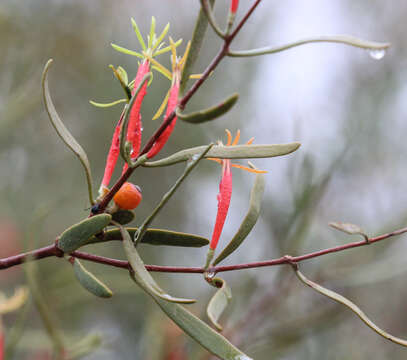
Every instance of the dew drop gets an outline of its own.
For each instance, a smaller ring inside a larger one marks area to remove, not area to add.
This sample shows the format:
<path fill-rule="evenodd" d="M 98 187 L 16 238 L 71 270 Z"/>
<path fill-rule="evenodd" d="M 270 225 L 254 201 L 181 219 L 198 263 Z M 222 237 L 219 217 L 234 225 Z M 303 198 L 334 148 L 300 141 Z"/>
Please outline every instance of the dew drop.
<path fill-rule="evenodd" d="M 369 52 L 370 55 L 373 59 L 378 60 L 382 59 L 385 55 L 386 54 L 386 50 L 384 49 L 370 49 Z"/>
<path fill-rule="evenodd" d="M 253 359 L 245 355 L 239 355 L 233 358 L 235 359 L 232 360 L 253 360 Z"/>
<path fill-rule="evenodd" d="M 194 161 L 198 160 L 199 156 L 199 154 L 194 154 L 191 159 L 193 161 Z"/>

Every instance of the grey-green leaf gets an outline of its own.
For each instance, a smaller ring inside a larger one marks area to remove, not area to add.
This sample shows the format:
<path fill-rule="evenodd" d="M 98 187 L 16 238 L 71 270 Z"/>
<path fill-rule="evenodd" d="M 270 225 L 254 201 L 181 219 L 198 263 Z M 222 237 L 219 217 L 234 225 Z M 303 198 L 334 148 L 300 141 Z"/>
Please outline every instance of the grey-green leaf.
<path fill-rule="evenodd" d="M 75 139 L 65 126 L 59 116 L 52 101 L 49 90 L 48 81 L 48 71 L 53 61 L 54 60 L 50 59 L 45 66 L 42 76 L 42 84 L 43 96 L 46 109 L 51 122 L 56 131 L 59 136 L 63 141 L 73 152 L 79 159 L 83 166 L 85 171 L 88 188 L 89 199 L 91 204 L 94 205 L 92 186 L 92 179 L 91 170 L 88 158 L 84 150 Z"/>
<path fill-rule="evenodd" d="M 206 246 L 210 243 L 208 239 L 197 235 L 161 229 L 156 229 L 148 228 L 140 243 L 159 246 L 169 246 L 192 247 L 201 247 Z M 117 240 L 121 241 L 122 239 L 121 234 L 119 229 L 116 228 L 107 230 L 102 238 L 93 236 L 87 243 L 88 244 Z M 133 227 L 129 228 L 126 228 L 132 238 L 133 238 L 138 229 L 137 227 Z"/>
<path fill-rule="evenodd" d="M 212 147 L 205 156 L 205 158 L 211 157 L 213 158 L 236 159 L 263 158 L 269 158 L 279 156 L 286 155 L 295 151 L 299 148 L 301 144 L 297 142 L 282 144 L 252 145 L 220 146 L 220 145 Z M 163 159 L 151 162 L 145 162 L 142 166 L 150 167 L 169 166 L 181 162 L 190 160 L 193 156 L 201 153 L 205 148 L 205 146 L 199 146 L 193 148 L 182 150 Z"/>
<path fill-rule="evenodd" d="M 348 299 L 341 295 L 335 292 L 325 288 L 318 284 L 306 278 L 298 269 L 299 268 L 294 268 L 296 274 L 300 281 L 321 294 L 326 296 L 343 305 L 347 307 L 359 317 L 364 323 L 378 334 L 383 337 L 393 342 L 403 346 L 407 347 L 407 340 L 402 339 L 394 336 L 386 332 L 380 328 L 369 319 L 359 307 Z"/>
<path fill-rule="evenodd" d="M 124 227 L 120 226 L 120 230 L 123 240 L 123 244 L 126 255 L 131 266 L 134 272 L 133 276 L 136 282 L 141 286 L 146 289 L 151 293 L 160 298 L 170 302 L 181 303 L 193 303 L 197 301 L 193 299 L 177 298 L 173 297 L 163 291 L 158 285 L 150 274 L 146 269 L 143 262 L 136 249 L 131 239 L 130 235 Z"/>
<path fill-rule="evenodd" d="M 205 323 L 191 313 L 182 306 L 162 300 L 161 298 L 156 297 L 145 289 L 144 290 L 149 293 L 165 313 L 187 334 L 205 348 L 211 353 L 223 360 L 250 360 L 252 359 L 238 349 L 219 333 L 212 329 Z"/>
<path fill-rule="evenodd" d="M 181 79 L 180 88 L 180 95 L 183 94 L 190 75 L 192 74 L 193 68 L 197 59 L 198 59 L 200 50 L 202 46 L 205 36 L 208 24 L 208 20 L 206 15 L 202 7 L 199 12 L 198 16 L 192 36 L 190 49 L 183 71 Z M 215 0 L 209 0 L 210 7 L 213 8 Z"/>
<path fill-rule="evenodd" d="M 264 174 L 256 174 L 255 182 L 251 191 L 250 197 L 249 208 L 247 213 L 237 232 L 229 243 L 214 261 L 212 265 L 216 265 L 232 253 L 238 248 L 248 235 L 256 223 L 260 214 L 261 204 L 264 192 L 265 183 L 265 179 Z"/>
<path fill-rule="evenodd" d="M 78 223 L 73 225 L 64 231 L 60 236 L 58 242 L 58 248 L 65 253 L 70 253 L 74 251 L 80 247 L 87 244 L 92 236 L 102 231 L 110 222 L 113 217 L 109 214 L 101 214 L 88 218 L 87 218 Z"/>
<path fill-rule="evenodd" d="M 77 279 L 82 286 L 91 293 L 96 296 L 103 298 L 110 298 L 113 294 L 111 290 L 102 282 L 98 279 L 82 265 L 78 259 L 74 259 L 73 268 L 74 266 L 74 272 Z"/>
<path fill-rule="evenodd" d="M 223 327 L 218 323 L 218 320 L 228 305 L 232 298 L 232 293 L 230 288 L 224 280 L 220 278 L 211 279 L 215 285 L 218 289 L 215 294 L 211 299 L 208 304 L 207 309 L 207 314 L 209 318 L 214 325 L 219 331 L 223 331 Z"/>
<path fill-rule="evenodd" d="M 125 225 L 131 222 L 135 219 L 135 215 L 134 211 L 128 210 L 120 210 L 112 214 L 112 220 L 122 225 Z"/>
<path fill-rule="evenodd" d="M 364 237 L 366 239 L 368 239 L 368 236 L 364 230 L 359 226 L 351 223 L 336 222 L 332 222 L 328 225 L 335 229 L 346 233 L 352 235 L 360 235 Z"/>
<path fill-rule="evenodd" d="M 184 114 L 179 111 L 177 113 L 178 118 L 184 121 L 191 123 L 197 124 L 213 120 L 223 115 L 229 111 L 233 107 L 237 101 L 240 96 L 236 93 L 227 98 L 217 105 L 204 110 L 199 111 L 188 114 Z"/>

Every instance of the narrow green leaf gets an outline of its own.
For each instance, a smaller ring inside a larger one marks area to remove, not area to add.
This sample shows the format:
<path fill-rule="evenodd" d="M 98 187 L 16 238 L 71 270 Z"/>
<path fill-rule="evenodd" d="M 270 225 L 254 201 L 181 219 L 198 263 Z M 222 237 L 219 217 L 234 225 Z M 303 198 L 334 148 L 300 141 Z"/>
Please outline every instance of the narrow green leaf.
<path fill-rule="evenodd" d="M 380 328 L 369 319 L 359 307 L 349 300 L 343 296 L 335 292 L 325 288 L 318 284 L 308 279 L 299 271 L 297 266 L 294 270 L 299 280 L 311 288 L 323 295 L 328 297 L 337 302 L 347 307 L 359 317 L 364 323 L 378 334 L 383 337 L 393 342 L 403 346 L 407 347 L 407 340 L 402 339 L 394 336 L 388 333 Z"/>
<path fill-rule="evenodd" d="M 132 25 L 143 51 L 146 51 L 147 49 L 147 48 L 144 41 L 141 33 L 137 25 L 136 21 L 132 18 L 131 19 Z"/>
<path fill-rule="evenodd" d="M 202 9 L 203 9 L 208 19 L 208 21 L 215 33 L 222 39 L 224 39 L 226 35 L 219 27 L 216 22 L 216 20 L 212 10 L 212 7 L 208 5 L 208 1 L 206 0 L 200 0 Z"/>
<path fill-rule="evenodd" d="M 112 220 L 122 225 L 125 225 L 131 222 L 135 219 L 135 215 L 134 211 L 128 210 L 120 210 L 112 214 Z"/>
<path fill-rule="evenodd" d="M 110 222 L 113 217 L 109 214 L 99 214 L 85 219 L 78 223 L 73 225 L 64 231 L 60 236 L 58 242 L 58 248 L 65 253 L 70 253 L 74 251 L 80 247 L 88 243 L 89 239 L 94 235 L 98 233 L 104 229 Z"/>
<path fill-rule="evenodd" d="M 180 84 L 180 97 L 184 93 L 187 83 L 191 74 L 192 74 L 193 68 L 199 56 L 199 53 L 203 43 L 208 25 L 208 20 L 201 6 L 195 25 L 192 37 L 191 42 L 190 50 L 184 67 Z M 209 0 L 209 7 L 212 8 L 216 0 Z"/>
<path fill-rule="evenodd" d="M 215 294 L 211 299 L 208 304 L 207 309 L 207 314 L 209 318 L 213 324 L 219 331 L 223 331 L 223 327 L 218 323 L 218 320 L 228 305 L 232 298 L 232 293 L 230 288 L 224 280 L 220 278 L 215 278 L 211 280 L 218 289 Z"/>
<path fill-rule="evenodd" d="M 123 79 L 123 74 L 117 69 L 112 65 L 110 63 L 109 68 L 111 68 L 114 74 L 114 75 L 119 82 L 128 100 L 130 100 L 132 96 L 131 91 L 128 85 L 128 82 L 127 73 L 123 70 L 125 72 L 125 76 Z"/>
<path fill-rule="evenodd" d="M 140 243 L 158 246 L 168 246 L 191 247 L 201 247 L 206 246 L 210 243 L 208 239 L 197 235 L 161 229 L 154 229 L 148 228 Z M 117 240 L 122 241 L 120 230 L 115 228 L 107 230 L 102 238 L 93 236 L 87 243 L 88 244 Z M 126 228 L 132 239 L 139 229 L 136 226 L 131 228 Z"/>
<path fill-rule="evenodd" d="M 264 174 L 256 174 L 255 182 L 251 191 L 250 197 L 249 208 L 247 213 L 237 232 L 229 243 L 222 252 L 218 256 L 213 263 L 214 266 L 223 260 L 237 249 L 245 239 L 248 235 L 256 223 L 260 214 L 261 204 L 263 196 L 265 184 L 265 179 Z"/>
<path fill-rule="evenodd" d="M 105 298 L 110 298 L 113 294 L 111 290 L 102 282 L 98 279 L 82 265 L 78 259 L 74 259 L 73 262 L 74 272 L 77 279 L 82 286 L 87 290 L 94 295 L 98 297 Z"/>
<path fill-rule="evenodd" d="M 249 50 L 245 51 L 229 51 L 228 56 L 235 57 L 245 57 L 258 56 L 272 54 L 287 50 L 295 47 L 307 44 L 323 42 L 328 43 L 339 43 L 356 47 L 371 51 L 374 50 L 380 50 L 384 51 L 389 48 L 391 44 L 387 42 L 378 42 L 360 39 L 352 36 L 346 35 L 338 35 L 336 36 L 321 36 L 319 37 L 302 39 L 297 41 L 282 45 L 274 47 L 267 47 L 256 49 Z"/>
<path fill-rule="evenodd" d="M 214 158 L 235 159 L 262 158 L 268 158 L 278 156 L 286 155 L 295 151 L 299 148 L 301 144 L 297 142 L 282 144 L 258 145 L 251 145 L 221 146 L 222 145 L 215 146 L 205 155 L 205 159 L 210 157 Z M 169 166 L 181 162 L 190 160 L 195 155 L 200 153 L 204 149 L 203 145 L 198 147 L 182 150 L 166 158 L 151 162 L 145 162 L 142 166 L 150 167 Z"/>
<path fill-rule="evenodd" d="M 197 301 L 193 299 L 177 298 L 173 297 L 163 291 L 158 285 L 150 274 L 146 269 L 143 262 L 136 249 L 131 239 L 130 235 L 126 229 L 120 225 L 118 225 L 122 236 L 124 249 L 129 262 L 134 272 L 133 274 L 134 278 L 139 285 L 146 289 L 151 293 L 160 298 L 170 302 L 181 303 L 193 303 Z"/>
<path fill-rule="evenodd" d="M 334 222 L 332 222 L 328 225 L 335 229 L 346 233 L 352 235 L 359 235 L 363 236 L 366 240 L 368 240 L 368 236 L 364 230 L 362 228 L 357 225 L 350 223 Z"/>
<path fill-rule="evenodd" d="M 89 103 L 96 107 L 105 108 L 111 107 L 118 104 L 129 101 L 126 99 L 121 99 L 108 103 L 100 103 L 90 100 Z"/>
<path fill-rule="evenodd" d="M 187 334 L 211 353 L 223 360 L 253 360 L 238 349 L 219 333 L 212 329 L 205 323 L 182 306 L 162 300 L 162 299 L 155 296 L 145 288 L 144 288 L 139 284 L 156 302 L 165 313 Z"/>
<path fill-rule="evenodd" d="M 54 60 L 50 59 L 45 66 L 42 76 L 42 84 L 43 96 L 46 109 L 50 120 L 58 135 L 63 141 L 72 151 L 78 158 L 83 166 L 85 171 L 88 188 L 89 199 L 92 206 L 94 203 L 92 187 L 92 179 L 91 170 L 88 158 L 84 150 L 83 149 L 64 125 L 57 112 L 51 98 L 48 85 L 48 71 L 53 61 Z"/>
<path fill-rule="evenodd" d="M 191 123 L 197 124 L 213 120 L 223 115 L 231 109 L 237 101 L 240 96 L 236 93 L 235 93 L 221 102 L 217 105 L 207 109 L 195 112 L 188 114 L 183 114 L 179 111 L 177 111 L 177 116 L 182 120 Z"/>
<path fill-rule="evenodd" d="M 144 58 L 143 55 L 135 51 L 127 49 L 123 47 L 117 45 L 113 43 L 111 43 L 111 46 L 117 51 L 126 54 L 130 55 L 135 56 L 142 59 Z"/>

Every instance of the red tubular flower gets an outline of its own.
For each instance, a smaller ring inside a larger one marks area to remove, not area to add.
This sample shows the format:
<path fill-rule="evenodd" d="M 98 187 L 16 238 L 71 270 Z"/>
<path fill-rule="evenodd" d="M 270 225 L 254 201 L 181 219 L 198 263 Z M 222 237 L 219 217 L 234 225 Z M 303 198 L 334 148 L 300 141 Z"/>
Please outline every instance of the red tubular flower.
<path fill-rule="evenodd" d="M 141 117 L 140 112 L 142 102 L 147 92 L 147 81 L 141 89 L 138 94 L 134 104 L 129 115 L 129 119 L 127 133 L 127 141 L 132 143 L 132 152 L 131 157 L 132 159 L 136 158 L 139 154 L 141 145 L 142 127 Z M 150 70 L 150 62 L 146 59 L 139 67 L 134 83 L 132 94 L 134 95 L 135 90 L 137 89 L 143 78 Z M 126 171 L 128 167 L 127 163 L 124 163 L 122 174 Z"/>
<path fill-rule="evenodd" d="M 239 3 L 239 0 L 231 0 L 230 5 L 230 12 L 233 14 L 235 14 L 237 11 Z"/>
<path fill-rule="evenodd" d="M 116 126 L 113 136 L 111 145 L 108 154 L 103 178 L 100 191 L 101 192 L 108 188 L 109 183 L 117 161 L 120 151 L 120 143 L 119 136 L 121 123 L 123 119 L 124 113 L 123 111 Z"/>
<path fill-rule="evenodd" d="M 231 165 L 230 160 L 222 160 L 223 166 L 222 176 L 219 187 L 219 193 L 217 197 L 218 201 L 218 209 L 214 229 L 211 240 L 210 245 L 210 250 L 215 250 L 217 246 L 225 221 L 228 211 L 230 203 L 232 192 L 232 178 Z"/>
<path fill-rule="evenodd" d="M 169 125 L 155 142 L 152 147 L 147 154 L 147 158 L 151 158 L 159 153 L 169 138 L 174 128 L 176 123 L 177 117 L 175 116 Z M 166 112 L 165 119 L 167 118 L 176 107 L 178 102 L 178 98 L 180 82 L 180 78 L 177 73 L 176 75 L 172 86 L 170 90 Z"/>

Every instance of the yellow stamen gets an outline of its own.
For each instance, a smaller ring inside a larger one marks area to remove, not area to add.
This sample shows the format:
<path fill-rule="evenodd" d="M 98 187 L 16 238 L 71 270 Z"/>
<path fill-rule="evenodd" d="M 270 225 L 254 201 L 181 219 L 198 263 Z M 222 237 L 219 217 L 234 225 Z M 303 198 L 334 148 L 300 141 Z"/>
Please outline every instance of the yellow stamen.
<path fill-rule="evenodd" d="M 238 129 L 236 135 L 236 136 L 232 144 L 230 145 L 233 146 L 237 145 L 237 144 L 240 138 L 240 129 Z"/>
<path fill-rule="evenodd" d="M 216 162 L 220 164 L 222 164 L 222 160 L 218 158 L 207 158 L 207 160 L 211 160 Z"/>
<path fill-rule="evenodd" d="M 170 90 L 172 89 L 169 89 L 162 103 L 157 111 L 153 117 L 152 120 L 155 120 L 160 117 L 164 110 L 169 98 Z"/>
<path fill-rule="evenodd" d="M 232 142 L 232 136 L 231 132 L 227 129 L 225 129 L 225 130 L 227 134 L 227 142 L 226 146 L 230 146 Z"/>
<path fill-rule="evenodd" d="M 170 36 L 169 38 L 171 49 L 172 57 L 171 55 L 172 68 L 172 72 L 176 71 L 175 70 L 177 60 L 176 47 L 174 42 L 172 38 Z"/>
<path fill-rule="evenodd" d="M 158 68 L 160 69 L 162 73 L 170 79 L 172 79 L 172 75 L 170 71 L 167 69 L 161 64 L 153 58 L 149 56 L 146 55 L 148 54 L 144 54 L 152 64 L 153 64 Z"/>
<path fill-rule="evenodd" d="M 269 173 L 266 171 L 262 170 L 258 170 L 254 169 L 241 165 L 235 164 L 231 164 L 231 166 L 237 168 L 253 173 L 261 174 L 262 173 Z"/>
<path fill-rule="evenodd" d="M 179 62 L 179 66 L 180 66 L 182 70 L 184 66 L 189 53 L 191 42 L 189 41 L 188 43 L 184 54 Z"/>

